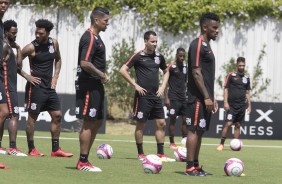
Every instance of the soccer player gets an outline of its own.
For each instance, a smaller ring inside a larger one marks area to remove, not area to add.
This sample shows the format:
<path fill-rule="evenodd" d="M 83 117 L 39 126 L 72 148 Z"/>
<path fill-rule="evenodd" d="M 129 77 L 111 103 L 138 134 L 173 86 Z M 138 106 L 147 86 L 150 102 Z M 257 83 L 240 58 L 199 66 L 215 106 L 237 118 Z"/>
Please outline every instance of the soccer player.
<path fill-rule="evenodd" d="M 127 62 L 122 66 L 120 70 L 120 74 L 136 89 L 134 99 L 134 118 L 137 122 L 135 132 L 135 137 L 138 153 L 138 159 L 142 161 L 145 157 L 143 150 L 143 129 L 147 120 L 150 119 L 155 119 L 156 128 L 155 135 L 157 143 L 157 155 L 165 162 L 171 162 L 176 160 L 170 158 L 165 155 L 163 150 L 165 138 L 165 126 L 164 111 L 162 102 L 160 97 L 162 96 L 166 87 L 169 77 L 169 73 L 163 55 L 155 51 L 157 46 L 157 34 L 152 31 L 147 31 L 144 35 L 145 48 L 131 56 Z M 135 67 L 136 77 L 136 81 L 130 76 L 128 71 L 131 67 Z M 162 69 L 164 73 L 163 82 L 159 88 L 159 69 Z"/>
<path fill-rule="evenodd" d="M 245 68 L 245 57 L 238 57 L 236 64 L 237 71 L 229 73 L 226 78 L 224 86 L 224 108 L 226 112 L 226 121 L 224 129 L 222 131 L 222 135 L 220 143 L 217 148 L 218 151 L 222 151 L 224 147 L 224 144 L 231 126 L 233 124 L 235 125 L 234 134 L 234 138 L 239 138 L 240 134 L 240 127 L 244 120 L 246 109 L 249 114 L 251 111 L 250 78 L 244 74 Z"/>
<path fill-rule="evenodd" d="M 22 50 L 22 55 L 23 59 L 27 57 L 29 58 L 30 68 L 30 76 L 21 70 L 21 75 L 27 79 L 26 90 L 26 107 L 28 111 L 28 117 L 26 127 L 26 131 L 28 147 L 28 156 L 44 156 L 44 154 L 39 152 L 35 147 L 34 142 L 34 133 L 36 121 L 40 112 L 47 110 L 51 117 L 51 128 L 50 128 L 52 140 L 52 147 L 51 156 L 58 157 L 71 157 L 73 154 L 65 152 L 59 147 L 59 142 L 61 118 L 62 116 L 60 108 L 60 102 L 55 89 L 59 75 L 61 66 L 61 57 L 58 42 L 56 39 L 49 37 L 50 33 L 54 26 L 49 20 L 44 19 L 40 19 L 35 22 L 36 28 L 35 33 L 36 39 L 27 45 Z M 53 67 L 55 68 L 54 75 L 53 74 Z"/>
<path fill-rule="evenodd" d="M 178 146 L 175 144 L 174 139 L 174 135 L 176 118 L 177 116 L 181 116 L 182 120 L 181 130 L 183 138 L 187 136 L 186 121 L 186 110 L 187 104 L 186 106 L 187 100 L 186 93 L 187 75 L 187 71 L 188 69 L 186 63 L 184 62 L 185 58 L 185 49 L 181 48 L 178 48 L 176 54 L 176 61 L 171 62 L 169 66 L 168 65 L 169 74 L 169 78 L 168 82 L 169 86 L 168 93 L 166 89 L 165 93 L 165 104 L 168 110 L 169 118 L 170 118 L 169 127 L 169 134 L 170 148 L 173 149 L 177 149 Z"/>
<path fill-rule="evenodd" d="M 212 112 L 216 112 L 218 110 L 218 106 L 217 102 L 214 98 L 214 90 L 215 68 L 215 58 L 212 50 L 210 46 L 210 40 L 215 40 L 219 32 L 219 25 L 220 23 L 219 16 L 209 12 L 202 15 L 200 19 L 200 26 L 201 32 L 200 36 L 191 42 L 188 53 L 188 79 L 187 90 L 188 100 L 186 118 L 188 132 L 187 135 L 187 162 L 185 174 L 192 176 L 205 176 L 209 174 L 201 169 L 199 166 L 199 155 L 203 133 L 209 129 L 210 121 Z"/>
<path fill-rule="evenodd" d="M 1 125 L 0 132 L 1 130 L 3 135 L 4 127 L 4 122 L 9 113 L 7 105 L 7 100 L 5 92 L 5 89 L 3 81 L 3 71 L 4 73 L 3 66 L 3 50 L 4 28 L 3 24 L 2 19 L 9 6 L 10 1 L 8 0 L 0 0 L 0 127 Z M 3 149 L 1 144 L 2 140 L 2 138 L 1 137 L 0 144 L 0 154 L 2 153 L 6 154 L 7 153 L 5 149 Z M 8 166 L 5 165 L 0 163 L 0 169 L 8 169 Z"/>
<path fill-rule="evenodd" d="M 82 36 L 79 43 L 79 49 L 77 73 L 77 78 L 75 82 L 76 92 L 76 114 L 78 119 L 83 119 L 83 123 L 79 138 L 80 142 L 80 156 L 76 166 L 77 169 L 82 171 L 101 172 L 101 169 L 92 165 L 88 160 L 89 153 L 95 139 L 97 133 L 103 121 L 104 107 L 104 83 L 108 82 L 109 78 L 106 74 L 106 61 L 105 46 L 99 34 L 102 30 L 104 32 L 109 24 L 109 12 L 107 9 L 100 7 L 95 7 L 90 16 L 91 24 L 90 28 L 87 29 Z"/>
<path fill-rule="evenodd" d="M 18 99 L 17 92 L 17 75 L 18 67 L 20 68 L 22 60 L 21 49 L 19 45 L 15 42 L 18 30 L 16 22 L 12 20 L 8 20 L 4 22 L 4 34 L 3 57 L 4 81 L 6 94 L 9 113 L 10 113 L 8 117 L 10 118 L 8 126 L 9 135 L 10 147 L 7 152 L 9 155 L 22 156 L 28 156 L 23 153 L 18 149 L 16 145 L 17 129 L 19 117 Z M 1 126 L 0 137 L 2 140 L 3 134 L 4 122 Z M 16 56 L 14 53 L 13 48 L 15 48 L 17 52 Z"/>

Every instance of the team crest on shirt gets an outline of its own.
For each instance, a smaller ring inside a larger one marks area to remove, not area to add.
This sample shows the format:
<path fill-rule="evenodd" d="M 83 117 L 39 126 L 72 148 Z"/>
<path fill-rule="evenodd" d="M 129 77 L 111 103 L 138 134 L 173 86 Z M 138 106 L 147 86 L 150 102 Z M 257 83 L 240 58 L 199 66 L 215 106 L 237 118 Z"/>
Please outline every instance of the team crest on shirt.
<path fill-rule="evenodd" d="M 173 63 L 172 68 L 176 68 L 176 65 L 174 64 Z"/>
<path fill-rule="evenodd" d="M 228 114 L 227 116 L 227 120 L 232 120 L 232 114 Z"/>
<path fill-rule="evenodd" d="M 143 118 L 143 112 L 138 112 L 137 117 L 139 119 Z"/>
<path fill-rule="evenodd" d="M 93 109 L 90 109 L 89 116 L 91 117 L 95 117 L 96 115 L 97 110 L 95 108 L 91 108 Z"/>
<path fill-rule="evenodd" d="M 3 99 L 2 94 L 0 91 L 0 100 L 2 100 Z"/>
<path fill-rule="evenodd" d="M 242 81 L 245 85 L 247 82 L 247 78 L 245 77 L 244 78 L 243 76 Z"/>
<path fill-rule="evenodd" d="M 79 114 L 80 108 L 78 107 L 76 107 L 75 112 L 75 114 Z"/>
<path fill-rule="evenodd" d="M 236 76 L 236 73 L 233 73 L 230 75 L 235 76 Z"/>
<path fill-rule="evenodd" d="M 156 64 L 160 64 L 160 60 L 159 57 L 155 57 L 154 59 Z"/>
<path fill-rule="evenodd" d="M 187 72 L 187 70 L 185 66 L 183 69 L 183 74 L 186 74 Z"/>
<path fill-rule="evenodd" d="M 14 107 L 14 112 L 15 114 L 19 114 L 19 107 L 17 106 Z"/>
<path fill-rule="evenodd" d="M 207 43 L 203 42 L 202 41 L 202 45 L 206 47 L 207 47 Z"/>
<path fill-rule="evenodd" d="M 175 109 L 170 109 L 170 114 L 173 115 L 175 114 Z"/>
<path fill-rule="evenodd" d="M 55 50 L 54 49 L 53 45 L 50 45 L 49 48 L 49 53 L 54 53 Z"/>
<path fill-rule="evenodd" d="M 31 103 L 31 107 L 29 107 L 33 110 L 36 110 L 37 106 L 37 104 L 35 103 Z"/>
<path fill-rule="evenodd" d="M 191 125 L 191 118 L 186 118 L 186 123 L 187 125 Z"/>
<path fill-rule="evenodd" d="M 200 119 L 199 127 L 200 126 L 202 128 L 206 127 L 206 120 L 204 119 Z"/>

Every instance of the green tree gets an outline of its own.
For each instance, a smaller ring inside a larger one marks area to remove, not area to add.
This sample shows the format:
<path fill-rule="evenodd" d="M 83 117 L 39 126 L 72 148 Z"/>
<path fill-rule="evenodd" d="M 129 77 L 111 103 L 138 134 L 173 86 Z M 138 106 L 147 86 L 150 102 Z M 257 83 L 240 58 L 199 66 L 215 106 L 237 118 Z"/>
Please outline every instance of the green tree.
<path fill-rule="evenodd" d="M 251 76 L 251 91 L 252 99 L 258 100 L 263 92 L 267 90 L 267 88 L 270 84 L 271 80 L 268 78 L 263 78 L 263 70 L 261 64 L 262 60 L 266 53 L 265 50 L 266 45 L 263 45 L 263 47 L 258 57 L 258 61 L 253 70 L 253 72 Z M 223 82 L 228 73 L 233 72 L 231 71 L 236 71 L 236 62 L 234 58 L 231 58 L 229 62 L 224 64 L 221 68 L 222 73 L 216 80 L 217 84 L 222 88 L 223 88 Z M 246 75 L 249 75 L 249 73 L 246 69 Z"/>

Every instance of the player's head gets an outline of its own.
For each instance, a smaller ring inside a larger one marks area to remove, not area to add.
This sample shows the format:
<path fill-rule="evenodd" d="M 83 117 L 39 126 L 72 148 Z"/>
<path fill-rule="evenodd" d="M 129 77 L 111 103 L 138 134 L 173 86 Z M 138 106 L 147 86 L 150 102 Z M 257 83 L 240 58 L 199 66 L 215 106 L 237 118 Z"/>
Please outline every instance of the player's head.
<path fill-rule="evenodd" d="M 93 26 L 100 32 L 100 31 L 104 31 L 106 30 L 108 25 L 109 25 L 109 11 L 106 9 L 101 7 L 98 7 L 94 8 L 90 16 L 91 24 Z"/>
<path fill-rule="evenodd" d="M 245 58 L 243 57 L 238 57 L 237 60 L 236 65 L 238 74 L 239 73 L 244 73 L 245 69 Z"/>
<path fill-rule="evenodd" d="M 219 31 L 220 20 L 218 15 L 214 13 L 208 12 L 204 14 L 203 14 L 200 19 L 200 23 L 201 33 L 205 35 L 209 41 L 210 39 L 215 40 L 218 35 Z"/>
<path fill-rule="evenodd" d="M 176 61 L 179 62 L 183 63 L 185 59 L 185 49 L 181 47 L 177 49 L 176 54 Z"/>
<path fill-rule="evenodd" d="M 145 32 L 144 36 L 145 50 L 147 53 L 151 53 L 155 52 L 157 45 L 157 34 L 153 31 L 149 31 Z"/>
<path fill-rule="evenodd" d="M 36 28 L 35 34 L 36 38 L 36 40 L 40 43 L 46 42 L 47 41 L 50 34 L 50 32 L 53 28 L 54 27 L 53 23 L 46 19 L 40 19 L 35 22 Z"/>
<path fill-rule="evenodd" d="M 14 42 L 16 41 L 17 31 L 18 33 L 17 24 L 14 20 L 8 20 L 3 23 L 4 28 L 4 32 L 5 36 L 9 41 L 10 42 Z"/>
<path fill-rule="evenodd" d="M 0 16 L 1 20 L 7 10 L 9 6 L 10 2 L 9 0 L 0 0 Z"/>

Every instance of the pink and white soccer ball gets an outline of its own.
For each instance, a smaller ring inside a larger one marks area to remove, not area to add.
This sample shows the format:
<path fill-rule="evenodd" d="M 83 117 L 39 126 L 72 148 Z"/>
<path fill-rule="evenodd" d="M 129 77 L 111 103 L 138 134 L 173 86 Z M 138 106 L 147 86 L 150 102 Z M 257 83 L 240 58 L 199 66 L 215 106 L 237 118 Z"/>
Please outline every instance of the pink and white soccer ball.
<path fill-rule="evenodd" d="M 184 147 L 178 147 L 174 152 L 174 156 L 176 160 L 176 161 L 181 162 L 185 162 L 187 159 L 187 149 Z"/>
<path fill-rule="evenodd" d="M 243 173 L 244 169 L 244 165 L 242 161 L 240 159 L 236 158 L 231 158 L 227 160 L 224 166 L 224 170 L 227 176 L 239 176 Z"/>
<path fill-rule="evenodd" d="M 109 159 L 111 158 L 113 154 L 113 150 L 111 146 L 108 144 L 100 144 L 102 145 L 98 146 L 96 152 L 99 159 Z"/>
<path fill-rule="evenodd" d="M 230 142 L 230 148 L 234 151 L 240 151 L 243 146 L 243 142 L 239 139 L 232 139 Z"/>
<path fill-rule="evenodd" d="M 160 172 L 162 168 L 162 163 L 161 159 L 157 155 L 151 154 L 149 156 L 148 154 L 142 162 L 142 166 L 145 173 L 150 174 L 156 174 Z"/>
<path fill-rule="evenodd" d="M 186 145 L 187 137 L 183 137 L 185 138 L 182 138 L 181 142 L 181 146 L 186 147 Z"/>

